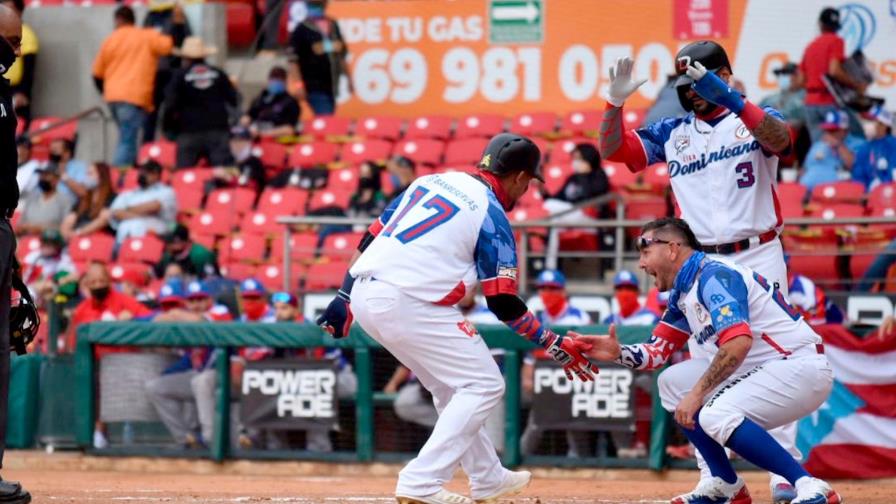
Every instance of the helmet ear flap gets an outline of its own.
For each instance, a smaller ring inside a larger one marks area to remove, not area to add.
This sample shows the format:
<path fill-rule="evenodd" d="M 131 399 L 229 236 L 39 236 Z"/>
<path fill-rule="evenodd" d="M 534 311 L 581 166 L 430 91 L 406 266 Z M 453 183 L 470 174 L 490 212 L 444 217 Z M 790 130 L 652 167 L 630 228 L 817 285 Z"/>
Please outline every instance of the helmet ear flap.
<path fill-rule="evenodd" d="M 690 100 L 686 96 L 687 92 L 690 88 L 690 85 L 684 85 L 676 87 L 676 89 L 679 101 L 681 105 L 687 112 L 691 112 L 693 110 L 693 106 Z"/>

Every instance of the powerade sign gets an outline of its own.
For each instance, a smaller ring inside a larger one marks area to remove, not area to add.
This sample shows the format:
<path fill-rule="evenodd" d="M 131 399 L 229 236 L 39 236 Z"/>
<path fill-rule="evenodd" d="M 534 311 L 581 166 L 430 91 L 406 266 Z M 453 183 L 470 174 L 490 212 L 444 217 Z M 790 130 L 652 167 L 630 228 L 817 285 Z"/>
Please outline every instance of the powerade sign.
<path fill-rule="evenodd" d="M 672 160 L 668 162 L 668 168 L 670 179 L 680 175 L 688 175 L 702 170 L 711 164 L 717 162 L 740 156 L 754 151 L 760 149 L 760 144 L 755 140 L 749 144 L 745 143 L 729 148 L 722 147 L 718 150 L 710 153 L 708 158 L 705 153 L 700 154 L 700 158 L 687 163 L 683 163 L 677 160 Z"/>
<path fill-rule="evenodd" d="M 247 427 L 281 430 L 305 430 L 311 427 L 335 427 L 338 422 L 338 403 L 336 397 L 336 372 L 335 363 L 331 361 L 274 359 L 247 363 L 242 375 L 241 386 L 241 422 Z"/>
<path fill-rule="evenodd" d="M 535 363 L 533 382 L 533 411 L 535 424 L 542 428 L 552 430 L 577 430 L 581 431 L 604 430 L 618 430 L 629 431 L 634 430 L 634 391 L 635 371 L 621 366 L 601 364 L 599 373 L 592 382 L 583 382 L 579 380 L 568 380 L 561 366 L 552 360 L 539 360 Z"/>

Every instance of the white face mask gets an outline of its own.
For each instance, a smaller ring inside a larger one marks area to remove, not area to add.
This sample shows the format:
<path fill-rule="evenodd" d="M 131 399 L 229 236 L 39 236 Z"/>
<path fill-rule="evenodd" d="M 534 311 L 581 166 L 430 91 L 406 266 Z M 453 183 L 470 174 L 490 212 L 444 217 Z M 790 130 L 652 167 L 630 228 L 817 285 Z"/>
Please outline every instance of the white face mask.
<path fill-rule="evenodd" d="M 572 161 L 572 167 L 574 172 L 582 174 L 583 173 L 589 173 L 591 170 L 591 166 L 585 161 L 580 159 L 576 159 Z"/>
<path fill-rule="evenodd" d="M 873 139 L 877 137 L 877 125 L 876 121 L 862 121 L 862 126 L 866 139 Z"/>
<path fill-rule="evenodd" d="M 791 85 L 791 75 L 784 74 L 779 76 L 778 79 L 779 86 L 781 90 L 789 90 Z"/>

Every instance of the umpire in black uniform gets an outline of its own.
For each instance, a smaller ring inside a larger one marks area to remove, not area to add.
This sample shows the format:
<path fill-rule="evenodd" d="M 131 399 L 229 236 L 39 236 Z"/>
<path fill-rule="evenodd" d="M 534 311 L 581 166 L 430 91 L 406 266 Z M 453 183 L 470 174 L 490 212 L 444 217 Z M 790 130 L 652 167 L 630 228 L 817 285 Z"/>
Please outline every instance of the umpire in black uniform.
<path fill-rule="evenodd" d="M 7 79 L 0 77 L 0 467 L 5 446 L 8 406 L 8 397 L 10 366 L 10 330 L 11 277 L 16 245 L 15 236 L 9 220 L 18 204 L 19 195 L 16 174 L 18 164 L 15 137 L 17 122 L 12 103 L 12 93 L 10 83 Z M 0 75 L 4 75 L 20 52 L 21 40 L 21 20 L 15 12 L 7 7 L 0 5 Z M 31 496 L 19 483 L 8 481 L 0 481 L 0 503 L 30 503 Z"/>

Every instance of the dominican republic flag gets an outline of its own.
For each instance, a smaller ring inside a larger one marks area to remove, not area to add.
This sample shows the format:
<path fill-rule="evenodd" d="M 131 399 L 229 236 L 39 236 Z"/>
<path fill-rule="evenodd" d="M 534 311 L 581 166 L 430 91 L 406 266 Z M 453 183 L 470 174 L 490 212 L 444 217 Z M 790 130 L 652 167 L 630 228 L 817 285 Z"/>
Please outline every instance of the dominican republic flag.
<path fill-rule="evenodd" d="M 826 325 L 814 327 L 824 340 L 826 354 L 833 368 L 835 381 L 829 398 L 816 412 L 800 420 L 798 426 L 797 445 L 806 458 L 806 469 L 815 476 L 823 478 L 883 478 L 896 476 L 896 332 L 883 339 L 879 338 L 876 331 L 861 339 L 840 325 Z"/>

